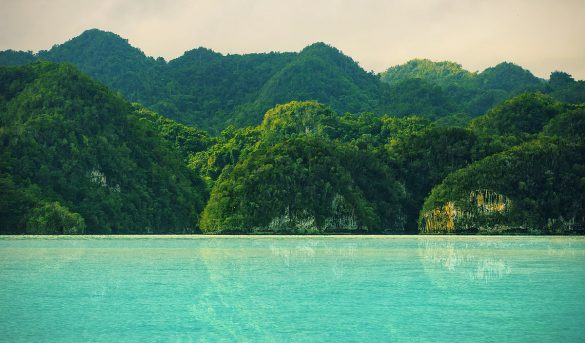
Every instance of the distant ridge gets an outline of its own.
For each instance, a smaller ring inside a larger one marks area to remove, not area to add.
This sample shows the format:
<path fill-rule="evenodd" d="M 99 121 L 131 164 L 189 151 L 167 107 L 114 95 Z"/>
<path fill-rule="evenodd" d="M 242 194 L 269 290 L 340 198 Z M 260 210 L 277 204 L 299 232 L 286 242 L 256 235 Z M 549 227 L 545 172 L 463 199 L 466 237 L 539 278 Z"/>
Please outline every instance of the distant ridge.
<path fill-rule="evenodd" d="M 315 43 L 298 52 L 283 52 L 224 55 L 205 48 L 193 49 L 168 62 L 163 59 L 146 56 L 141 50 L 130 45 L 127 40 L 114 33 L 91 28 L 73 39 L 38 53 L 7 50 L 0 53 L 0 65 L 26 64 L 38 59 L 72 63 L 84 72 L 119 92 L 129 100 L 138 102 L 170 118 L 189 125 L 195 125 L 215 133 L 231 124 L 239 127 L 258 124 L 266 110 L 277 104 L 295 100 L 317 100 L 332 107 L 338 113 L 351 112 L 355 113 L 368 112 L 401 116 L 414 114 L 433 119 L 467 122 L 471 118 L 484 113 L 494 105 L 525 91 L 538 91 L 549 93 L 561 100 L 571 102 L 585 102 L 585 82 L 572 80 L 567 83 L 552 83 L 538 78 L 519 66 L 505 62 L 479 73 L 470 73 L 454 62 L 435 62 L 425 59 L 416 59 L 390 69 L 378 75 L 366 72 L 352 59 L 337 49 L 324 43 Z"/>

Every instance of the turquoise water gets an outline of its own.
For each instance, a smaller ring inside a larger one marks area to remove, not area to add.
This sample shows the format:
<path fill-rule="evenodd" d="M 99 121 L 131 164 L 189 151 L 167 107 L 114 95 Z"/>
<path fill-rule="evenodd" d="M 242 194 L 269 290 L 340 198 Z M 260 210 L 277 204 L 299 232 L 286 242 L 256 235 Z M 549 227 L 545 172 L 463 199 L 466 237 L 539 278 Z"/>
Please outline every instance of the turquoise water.
<path fill-rule="evenodd" d="M 156 341 L 201 342 L 234 341 L 263 342 L 315 341 L 320 342 L 413 342 L 585 342 L 585 238 L 465 237 L 229 237 L 139 237 L 0 237 L 0 341 L 13 342 L 118 342 L 122 341 L 143 342 Z"/>

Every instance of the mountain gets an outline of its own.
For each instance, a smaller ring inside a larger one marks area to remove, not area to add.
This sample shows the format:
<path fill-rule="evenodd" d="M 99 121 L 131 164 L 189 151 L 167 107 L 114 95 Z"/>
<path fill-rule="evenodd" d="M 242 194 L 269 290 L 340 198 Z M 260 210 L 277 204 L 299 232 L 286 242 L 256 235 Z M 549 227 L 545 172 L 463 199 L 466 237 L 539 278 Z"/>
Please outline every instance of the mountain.
<path fill-rule="evenodd" d="M 581 80 L 578 81 L 574 80 L 572 76 L 563 72 L 556 71 L 551 74 L 546 89 L 547 92 L 556 99 L 564 102 L 573 103 L 580 103 L 585 102 L 585 81 Z"/>
<path fill-rule="evenodd" d="M 390 101 L 385 105 L 385 113 L 390 113 L 397 116 L 419 115 L 431 119 L 437 119 L 464 112 L 464 108 L 457 103 L 456 99 L 448 94 L 443 88 L 424 79 L 414 78 L 399 81 L 391 86 L 388 92 Z"/>
<path fill-rule="evenodd" d="M 502 90 L 508 92 L 516 93 L 530 91 L 536 91 L 541 89 L 544 84 L 543 80 L 536 77 L 530 72 L 515 64 L 507 62 L 503 62 L 493 67 L 488 68 L 477 75 L 476 81 L 480 89 L 484 90 Z"/>
<path fill-rule="evenodd" d="M 585 127 L 585 104 L 565 104 L 541 93 L 523 93 L 496 106 L 483 115 L 473 120 L 469 126 L 477 137 L 484 141 L 477 145 L 479 152 L 487 150 L 483 157 L 464 167 L 453 171 L 436 184 L 424 201 L 419 216 L 419 233 L 500 234 L 583 234 L 585 230 L 585 217 L 582 210 L 585 205 L 585 144 L 583 131 Z"/>
<path fill-rule="evenodd" d="M 199 48 L 187 52 L 182 56 L 169 62 L 165 70 L 169 81 L 167 85 L 169 93 L 151 104 L 150 107 L 159 112 L 179 121 L 196 125 L 205 128 L 222 129 L 230 123 L 243 127 L 246 121 L 253 122 L 243 117 L 240 123 L 233 119 L 233 114 L 239 107 L 253 102 L 262 88 L 274 75 L 294 58 L 295 54 L 291 53 L 278 53 L 235 55 L 229 55 L 225 56 L 204 48 Z"/>
<path fill-rule="evenodd" d="M 93 29 L 84 32 L 80 35 L 62 44 L 53 46 L 49 51 L 41 51 L 36 55 L 41 59 L 56 62 L 64 62 L 71 63 L 87 74 L 104 83 L 113 89 L 119 91 L 129 100 L 148 103 L 157 98 L 164 88 L 165 84 L 163 68 L 165 64 L 163 59 L 156 60 L 151 57 L 147 57 L 142 51 L 129 45 L 128 41 L 113 33 Z"/>
<path fill-rule="evenodd" d="M 376 76 L 365 72 L 356 62 L 333 47 L 323 43 L 316 43 L 307 47 L 294 56 L 292 60 L 279 70 L 262 86 L 253 102 L 240 107 L 236 113 L 234 122 L 237 126 L 257 124 L 261 119 L 264 112 L 275 105 L 288 102 L 292 100 L 316 100 L 330 106 L 338 113 L 352 112 L 357 113 L 368 111 L 379 111 L 384 95 L 384 86 L 380 84 Z"/>
<path fill-rule="evenodd" d="M 175 233 L 198 232 L 198 216 L 206 199 L 206 190 L 202 180 L 187 169 L 178 152 L 161 135 L 158 128 L 131 105 L 109 89 L 80 72 L 72 65 L 38 62 L 19 67 L 0 67 L 0 188 L 2 195 L 0 202 L 0 233 L 54 233 Z"/>
<path fill-rule="evenodd" d="M 91 29 L 64 43 L 39 53 L 7 51 L 0 52 L 0 65 L 22 64 L 41 59 L 57 62 L 68 62 L 120 93 L 129 100 L 138 102 L 150 109 L 183 124 L 196 126 L 215 134 L 230 125 L 240 127 L 259 124 L 264 112 L 273 106 L 295 100 L 317 100 L 333 108 L 338 114 L 371 112 L 377 115 L 387 114 L 396 116 L 417 115 L 436 120 L 442 124 L 464 126 L 471 118 L 483 114 L 496 104 L 526 91 L 543 91 L 562 101 L 573 102 L 585 101 L 585 81 L 576 81 L 560 72 L 551 76 L 551 81 L 539 79 L 526 70 L 514 64 L 505 62 L 478 73 L 473 73 L 452 62 L 434 62 L 424 59 L 418 59 L 393 67 L 378 75 L 366 72 L 357 63 L 337 49 L 324 43 L 315 43 L 298 52 L 224 55 L 205 48 L 196 48 L 167 63 L 164 59 L 149 57 L 116 34 L 95 29 Z"/>
<path fill-rule="evenodd" d="M 567 110 L 568 105 L 562 103 L 555 100 L 550 96 L 539 93 L 525 93 L 507 100 L 491 109 L 484 115 L 474 119 L 470 123 L 470 128 L 476 131 L 484 134 L 507 135 L 535 134 L 541 131 L 548 121 L 560 113 Z"/>
<path fill-rule="evenodd" d="M 419 230 L 423 233 L 455 233 L 508 234 L 512 233 L 531 234 L 583 234 L 585 230 L 585 217 L 582 212 L 585 207 L 585 145 L 581 142 L 573 142 L 543 137 L 486 158 L 454 172 L 437 185 L 426 199 L 419 218 Z"/>
<path fill-rule="evenodd" d="M 446 98 L 445 103 L 451 103 L 457 109 L 473 117 L 484 113 L 493 106 L 511 97 L 524 92 L 545 91 L 546 81 L 536 77 L 526 70 L 512 63 L 504 62 L 486 69 L 480 73 L 472 73 L 464 69 L 458 64 L 446 61 L 436 63 L 426 59 L 415 59 L 404 64 L 392 67 L 380 74 L 380 79 L 391 85 L 396 85 L 407 80 L 420 79 L 424 80 L 443 91 Z"/>
<path fill-rule="evenodd" d="M 377 232 L 401 232 L 403 228 L 402 201 L 404 190 L 394 177 L 391 171 L 379 158 L 373 150 L 359 148 L 353 144 L 331 139 L 331 135 L 340 136 L 341 129 L 338 115 L 330 108 L 314 101 L 281 104 L 268 111 L 258 129 L 259 136 L 239 159 L 226 166 L 213 186 L 210 199 L 202 215 L 201 226 L 204 233 L 246 233 L 263 232 L 276 233 Z"/>
<path fill-rule="evenodd" d="M 13 65 L 20 65 L 29 63 L 33 62 L 37 60 L 37 57 L 30 51 L 26 51 L 28 52 L 22 51 L 6 50 L 4 51 L 0 51 L 0 65 L 4 66 Z"/>
<path fill-rule="evenodd" d="M 470 84 L 477 75 L 477 73 L 472 73 L 462 68 L 460 64 L 448 61 L 436 62 L 426 59 L 413 59 L 402 65 L 398 65 L 390 68 L 380 74 L 381 81 L 390 84 L 395 84 L 408 79 L 423 79 L 444 88 L 456 85 L 461 87 L 466 84 Z"/>

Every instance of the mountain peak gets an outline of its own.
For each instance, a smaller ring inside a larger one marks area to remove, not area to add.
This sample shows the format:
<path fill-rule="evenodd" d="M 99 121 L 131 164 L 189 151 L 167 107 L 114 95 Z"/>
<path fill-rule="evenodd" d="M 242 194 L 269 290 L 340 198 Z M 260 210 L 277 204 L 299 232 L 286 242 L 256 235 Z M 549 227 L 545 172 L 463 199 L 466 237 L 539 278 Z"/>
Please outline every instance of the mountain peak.
<path fill-rule="evenodd" d="M 114 53 L 128 55 L 139 55 L 142 57 L 146 57 L 141 50 L 131 46 L 128 41 L 115 33 L 94 28 L 85 31 L 79 35 L 61 44 L 54 45 L 49 51 L 42 51 L 38 53 L 40 57 L 60 60 L 59 57 L 74 56 L 81 52 L 85 53 L 102 55 Z"/>
<path fill-rule="evenodd" d="M 125 43 L 123 44 L 129 45 L 128 40 L 118 35 L 113 32 L 96 29 L 89 29 L 82 32 L 79 36 L 72 38 L 69 42 L 76 40 L 88 41 L 103 40 L 103 41 L 108 40 L 112 42 Z"/>
<path fill-rule="evenodd" d="M 93 29 L 88 29 L 81 33 L 78 37 L 88 37 L 92 36 L 96 37 L 101 36 L 115 37 L 126 41 L 126 39 L 124 39 L 115 33 L 111 32 L 112 31 L 107 31 L 96 28 L 91 28 Z"/>
<path fill-rule="evenodd" d="M 197 47 L 199 48 L 192 49 L 184 52 L 182 56 L 175 59 L 171 61 L 172 63 L 183 62 L 181 61 L 196 59 L 200 61 L 202 60 L 218 59 L 224 56 L 223 55 L 208 48 L 202 47 Z"/>
<path fill-rule="evenodd" d="M 517 91 L 524 88 L 528 85 L 534 86 L 535 87 L 540 86 L 543 80 L 535 76 L 529 71 L 511 62 L 502 62 L 493 67 L 488 68 L 479 74 L 479 80 L 481 85 L 485 88 L 502 89 L 508 91 Z"/>
<path fill-rule="evenodd" d="M 462 65 L 449 61 L 444 61 L 436 62 L 426 59 L 417 58 L 409 61 L 404 64 L 391 67 L 381 74 L 381 80 L 390 84 L 394 84 L 409 78 L 420 78 L 443 86 L 447 83 L 455 81 L 458 82 L 468 80 L 475 75 L 462 68 Z"/>
<path fill-rule="evenodd" d="M 354 69 L 360 69 L 359 64 L 350 57 L 346 55 L 341 51 L 333 46 L 323 42 L 316 42 L 306 47 L 300 51 L 299 56 L 300 60 L 305 60 L 307 58 L 317 58 L 342 68 L 343 70 Z"/>
<path fill-rule="evenodd" d="M 314 43 L 309 45 L 302 49 L 299 54 L 301 55 L 306 54 L 334 54 L 343 55 L 343 53 L 339 50 L 333 46 L 323 42 L 316 42 Z"/>

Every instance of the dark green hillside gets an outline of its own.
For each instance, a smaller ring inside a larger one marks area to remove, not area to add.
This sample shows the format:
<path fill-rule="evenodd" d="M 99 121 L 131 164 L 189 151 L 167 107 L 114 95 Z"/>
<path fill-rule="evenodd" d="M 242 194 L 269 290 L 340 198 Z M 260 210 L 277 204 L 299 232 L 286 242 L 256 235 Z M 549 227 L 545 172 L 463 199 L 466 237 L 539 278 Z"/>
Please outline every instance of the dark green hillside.
<path fill-rule="evenodd" d="M 5 51 L 0 51 L 0 66 L 9 66 L 13 65 L 13 66 L 25 64 L 33 62 L 37 60 L 37 59 L 33 53 L 29 51 L 28 52 L 22 51 L 7 50 Z"/>
<path fill-rule="evenodd" d="M 400 231 L 403 225 L 400 205 L 401 189 L 383 165 L 377 164 L 373 158 L 360 158 L 361 154 L 355 148 L 330 142 L 318 136 L 306 136 L 282 141 L 275 145 L 262 145 L 231 169 L 225 169 L 213 188 L 210 200 L 202 216 L 201 226 L 204 233 L 242 233 L 263 232 L 286 233 L 366 232 L 381 232 L 386 229 Z M 376 184 L 367 184 L 375 179 Z"/>
<path fill-rule="evenodd" d="M 510 99 L 495 107 L 482 116 L 475 119 L 470 123 L 470 128 L 477 132 L 485 134 L 506 135 L 535 134 L 541 131 L 545 124 L 552 118 L 567 109 L 567 105 L 557 101 L 551 97 L 540 93 L 525 93 Z"/>
<path fill-rule="evenodd" d="M 402 65 L 398 65 L 390 68 L 379 75 L 382 81 L 392 85 L 408 79 L 422 79 L 441 87 L 447 89 L 454 87 L 470 87 L 476 74 L 463 69 L 461 65 L 453 62 L 443 61 L 445 62 L 433 62 L 427 59 L 413 59 Z"/>
<path fill-rule="evenodd" d="M 459 104 L 440 87 L 425 80 L 416 78 L 417 79 L 407 79 L 394 83 L 388 91 L 388 102 L 385 107 L 387 113 L 398 116 L 416 115 L 431 119 L 436 119 L 463 112 L 463 107 Z"/>
<path fill-rule="evenodd" d="M 152 108 L 170 117 L 188 124 L 193 124 L 204 128 L 223 129 L 229 124 L 236 124 L 240 126 L 250 123 L 258 123 L 246 117 L 242 123 L 233 118 L 233 114 L 238 108 L 255 100 L 260 90 L 271 77 L 293 59 L 295 54 L 291 53 L 273 53 L 263 54 L 229 55 L 225 56 L 208 49 L 199 48 L 187 52 L 182 56 L 169 62 L 166 72 L 170 81 L 167 86 L 169 91 L 168 96 L 163 97 L 152 103 Z"/>
<path fill-rule="evenodd" d="M 461 112 L 461 106 L 453 99 L 451 94 L 431 84 L 407 81 L 393 88 L 381 82 L 377 76 L 362 69 L 356 62 L 333 47 L 320 43 L 310 45 L 298 53 L 280 53 L 233 55 L 224 55 L 202 48 L 189 51 L 182 56 L 167 63 L 163 60 L 150 58 L 116 34 L 93 29 L 47 51 L 42 51 L 35 55 L 25 52 L 1 52 L 0 62 L 7 64 L 22 63 L 39 58 L 52 61 L 73 63 L 83 71 L 117 91 L 130 100 L 136 101 L 161 114 L 185 124 L 198 126 L 216 133 L 231 124 L 240 127 L 259 124 L 263 112 L 279 103 L 284 103 L 294 100 L 317 100 L 331 107 L 338 113 L 351 112 L 355 113 L 372 112 L 378 115 L 423 115 L 430 118 L 436 118 Z"/>
<path fill-rule="evenodd" d="M 214 144 L 206 150 L 190 155 L 189 162 L 189 167 L 199 173 L 210 185 L 218 178 L 224 168 L 228 166 L 233 166 L 243 157 L 253 150 L 261 135 L 261 131 L 257 127 L 236 129 L 233 125 L 225 129 L 216 137 L 214 137 Z"/>
<path fill-rule="evenodd" d="M 294 101 L 283 105 L 279 105 L 267 111 L 260 126 L 237 129 L 231 126 L 222 131 L 220 135 L 215 138 L 215 144 L 205 151 L 192 155 L 189 164 L 193 169 L 198 171 L 205 178 L 211 182 L 215 181 L 227 166 L 233 166 L 255 149 L 258 144 L 274 144 L 286 139 L 307 135 L 319 136 L 328 139 L 344 136 L 345 128 L 341 128 L 339 117 L 331 108 L 314 101 L 300 102 Z"/>
<path fill-rule="evenodd" d="M 546 124 L 543 130 L 543 135 L 550 136 L 556 136 L 566 138 L 572 140 L 576 140 L 585 141 L 585 103 L 574 109 L 557 115 Z"/>
<path fill-rule="evenodd" d="M 376 115 L 406 116 L 415 115 L 437 120 L 438 125 L 464 127 L 471 118 L 485 113 L 496 104 L 523 92 L 543 91 L 562 101 L 574 103 L 585 101 L 585 82 L 573 80 L 570 75 L 560 72 L 552 73 L 550 81 L 541 80 L 519 66 L 509 63 L 502 63 L 478 73 L 470 73 L 454 62 L 434 62 L 420 58 L 391 68 L 379 75 L 367 72 L 354 61 L 335 48 L 323 43 L 315 43 L 296 53 L 265 53 L 238 55 L 224 55 L 205 48 L 194 49 L 167 63 L 164 59 L 149 57 L 116 34 L 92 29 L 64 43 L 39 53 L 8 51 L 0 52 L 0 65 L 24 64 L 37 59 L 72 63 L 83 71 L 129 99 L 180 123 L 197 126 L 215 135 L 230 125 L 241 127 L 259 125 L 264 112 L 276 105 L 292 101 L 315 100 L 329 106 L 338 114 L 371 112 Z"/>
<path fill-rule="evenodd" d="M 486 158 L 451 174 L 435 187 L 425 202 L 420 214 L 418 230 L 422 233 L 521 233 L 525 234 L 584 233 L 585 228 L 585 146 L 581 143 L 573 143 L 565 141 L 544 138 L 539 140 L 532 141 L 498 154 Z"/>
<path fill-rule="evenodd" d="M 41 59 L 56 62 L 65 62 L 72 63 L 85 73 L 102 82 L 111 88 L 120 92 L 129 100 L 142 102 L 148 104 L 165 93 L 166 82 L 164 72 L 165 63 L 163 59 L 156 60 L 152 57 L 148 57 L 140 50 L 131 46 L 128 41 L 113 33 L 92 29 L 84 32 L 80 35 L 62 44 L 53 46 L 50 50 L 38 52 L 37 56 Z"/>
<path fill-rule="evenodd" d="M 155 125 L 135 112 L 131 105 L 105 87 L 79 72 L 72 66 L 42 62 L 20 67 L 0 67 L 0 187 L 3 195 L 0 203 L 1 233 L 144 233 L 196 232 L 199 213 L 205 202 L 205 189 L 201 179 L 189 172 L 171 145 L 161 138 Z"/>
<path fill-rule="evenodd" d="M 425 198 L 433 187 L 444 179 L 448 174 L 496 152 L 501 151 L 511 143 L 493 140 L 489 137 L 480 136 L 467 129 L 434 127 L 419 131 L 395 141 L 387 146 L 390 163 L 397 172 L 398 178 L 405 186 L 407 193 L 407 197 L 404 202 L 408 231 L 416 232 L 418 215 Z"/>
<path fill-rule="evenodd" d="M 257 124 L 261 118 L 257 114 L 263 112 L 277 104 L 284 103 L 294 100 L 316 100 L 329 106 L 339 113 L 372 111 L 380 109 L 384 94 L 384 88 L 375 75 L 365 72 L 357 63 L 334 48 L 323 43 L 317 43 L 303 49 L 294 59 L 275 74 L 264 86 L 260 91 L 256 100 L 249 108 L 253 113 L 248 113 L 245 108 L 238 117 L 242 124 Z"/>
<path fill-rule="evenodd" d="M 583 233 L 585 168 L 583 147 L 585 83 L 562 72 L 553 72 L 549 80 L 541 80 L 516 64 L 504 63 L 474 74 L 454 63 L 414 60 L 377 75 L 364 71 L 356 62 L 329 44 L 315 43 L 296 53 L 225 55 L 200 47 L 169 62 L 149 57 L 117 35 L 94 29 L 41 53 L 0 51 L 0 64 L 21 66 L 0 68 L 0 233 L 144 233 L 199 232 L 199 224 L 206 233 L 415 233 Z M 71 62 L 58 64 L 37 59 Z M 110 89 L 89 77 L 103 81 Z"/>
<path fill-rule="evenodd" d="M 556 71 L 551 74 L 546 89 L 547 92 L 556 99 L 570 103 L 581 103 L 585 102 L 585 80 L 575 81 L 571 75 L 563 72 Z"/>
<path fill-rule="evenodd" d="M 515 64 L 507 62 L 503 62 L 493 67 L 488 68 L 477 75 L 477 79 L 476 81 L 480 89 L 485 90 L 502 90 L 511 93 L 515 93 L 540 90 L 544 84 L 543 80 L 536 77 L 529 71 Z"/>
<path fill-rule="evenodd" d="M 528 71 L 512 63 L 505 62 L 489 68 L 480 73 L 470 73 L 454 62 L 434 62 L 427 60 L 415 59 L 404 64 L 393 67 L 380 74 L 380 80 L 394 86 L 406 81 L 419 79 L 427 81 L 431 85 L 439 88 L 447 99 L 444 104 L 453 104 L 457 110 L 473 117 L 483 114 L 495 105 L 509 98 L 524 92 L 546 91 L 552 92 L 546 81 L 536 77 Z M 567 90 L 565 86 L 556 93 L 550 93 L 556 98 L 565 101 L 562 97 L 578 99 L 578 95 L 567 95 L 573 91 Z M 438 113 L 440 117 L 444 117 L 446 113 Z M 585 97 L 585 92 L 581 95 Z"/>
<path fill-rule="evenodd" d="M 223 132 L 220 141 L 205 154 L 195 154 L 194 167 L 211 180 L 221 174 L 213 185 L 211 198 L 202 217 L 202 229 L 208 233 L 231 232 L 247 233 L 258 232 L 292 233 L 355 232 L 403 232 L 405 218 L 401 204 L 405 194 L 403 186 L 395 180 L 394 173 L 386 163 L 382 146 L 392 137 L 400 137 L 425 126 L 429 122 L 416 118 L 398 118 L 345 115 L 340 117 L 330 108 L 314 101 L 282 104 L 266 112 L 262 124 L 256 128 L 238 129 Z"/>
<path fill-rule="evenodd" d="M 206 150 L 214 143 L 214 139 L 209 136 L 207 132 L 193 127 L 184 125 L 162 116 L 146 108 L 139 104 L 132 104 L 134 114 L 140 118 L 145 119 L 152 123 L 159 135 L 174 146 L 175 150 L 179 151 L 184 160 L 187 161 L 191 155 Z"/>
<path fill-rule="evenodd" d="M 431 127 L 432 121 L 418 117 L 404 117 L 376 116 L 367 113 L 359 115 L 354 115 L 349 113 L 339 116 L 329 107 L 314 101 L 292 102 L 277 106 L 267 111 L 260 126 L 237 129 L 231 125 L 213 139 L 214 144 L 207 150 L 195 154 L 191 156 L 189 165 L 211 182 L 217 179 L 223 169 L 228 166 L 234 166 L 242 158 L 255 149 L 259 142 L 273 144 L 287 139 L 309 135 L 317 136 L 340 143 L 349 143 L 365 153 L 374 153 L 378 155 L 385 155 L 384 146 L 389 142 L 397 142 L 407 137 L 424 131 Z"/>

